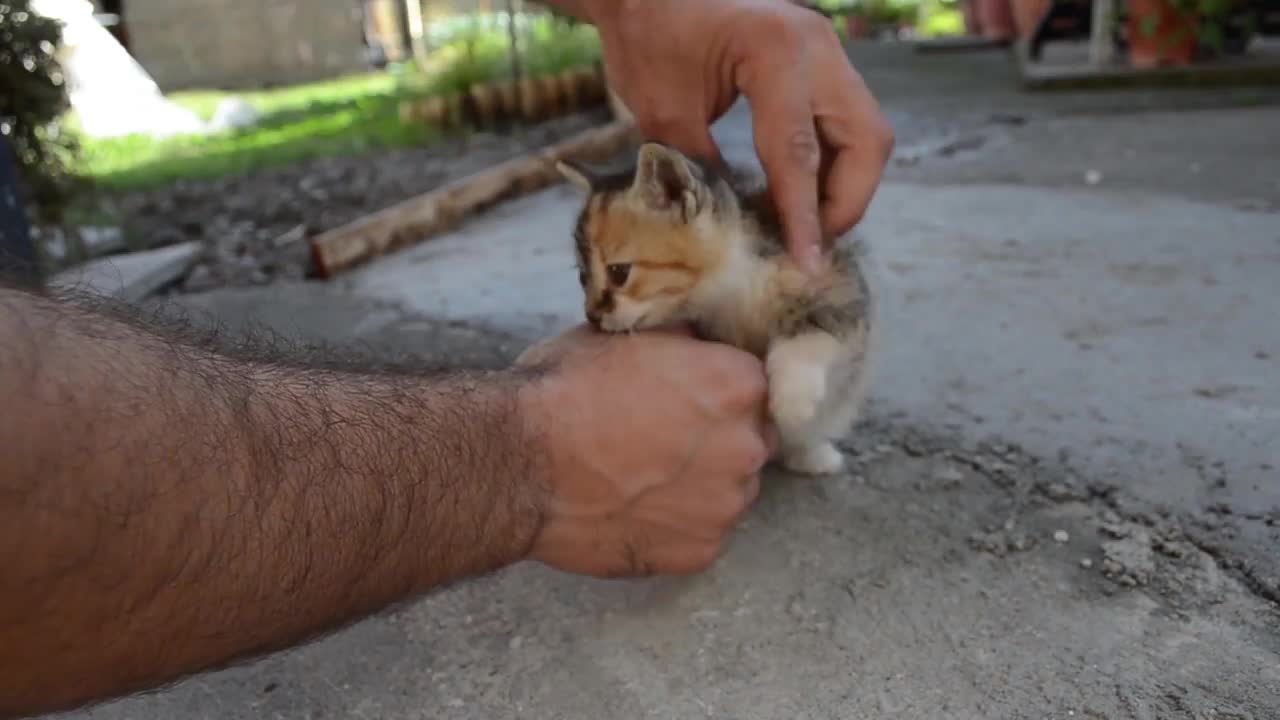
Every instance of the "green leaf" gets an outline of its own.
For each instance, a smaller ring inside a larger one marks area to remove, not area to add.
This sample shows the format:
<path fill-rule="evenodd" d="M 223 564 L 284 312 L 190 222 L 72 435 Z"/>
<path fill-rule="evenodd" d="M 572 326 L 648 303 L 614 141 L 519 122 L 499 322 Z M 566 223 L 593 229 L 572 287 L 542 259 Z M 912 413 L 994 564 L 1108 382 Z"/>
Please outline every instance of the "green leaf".
<path fill-rule="evenodd" d="M 1159 24 L 1159 18 L 1153 14 L 1143 15 L 1139 20 L 1139 31 L 1147 38 L 1154 36 Z"/>

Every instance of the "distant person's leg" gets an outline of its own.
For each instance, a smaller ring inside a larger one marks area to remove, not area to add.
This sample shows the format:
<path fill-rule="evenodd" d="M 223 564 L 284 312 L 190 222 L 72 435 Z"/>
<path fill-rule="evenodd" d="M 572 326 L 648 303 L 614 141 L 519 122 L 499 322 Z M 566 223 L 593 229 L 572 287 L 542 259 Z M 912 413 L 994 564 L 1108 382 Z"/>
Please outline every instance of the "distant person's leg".
<path fill-rule="evenodd" d="M 0 282 L 15 283 L 34 288 L 42 284 L 38 261 L 24 209 L 20 196 L 16 166 L 9 143 L 4 137 L 0 135 Z"/>

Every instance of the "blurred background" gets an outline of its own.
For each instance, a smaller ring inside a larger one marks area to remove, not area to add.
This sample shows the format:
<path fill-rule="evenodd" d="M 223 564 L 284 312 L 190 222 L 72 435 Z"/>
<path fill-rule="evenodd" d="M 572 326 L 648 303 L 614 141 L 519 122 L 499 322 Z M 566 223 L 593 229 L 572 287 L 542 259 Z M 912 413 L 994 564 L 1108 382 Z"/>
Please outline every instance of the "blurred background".
<path fill-rule="evenodd" d="M 19 242 L 13 213 L 6 223 L 10 260 L 46 275 L 100 255 L 198 241 L 204 248 L 177 288 L 189 290 L 308 277 L 307 237 L 506 158 L 599 123 L 608 109 L 595 29 L 522 0 L 332 0 L 255 2 L 248 0 L 0 0 L 0 136 L 21 180 L 21 201 L 34 243 Z M 808 4 L 828 17 L 879 91 L 905 64 L 945 84 L 963 62 L 971 80 L 999 68 L 1016 68 L 1018 74 L 984 82 L 1017 86 L 1031 78 L 1073 81 L 1128 68 L 1267 64 L 1266 42 L 1280 23 L 1272 0 L 819 0 Z M 1177 11 L 1195 22 L 1161 19 L 1161 7 Z M 951 54 L 923 65 L 914 56 L 933 51 Z"/>
<path fill-rule="evenodd" d="M 16 161 L 33 245 L 17 240 L 19 219 L 9 214 L 8 262 L 48 275 L 93 257 L 193 240 L 205 242 L 207 252 L 179 287 L 194 290 L 308 275 L 304 237 L 436 186 L 445 178 L 459 176 L 592 125 L 601 118 L 605 97 L 596 30 L 523 0 L 335 0 L 254 2 L 249 0 L 5 0 L 0 3 L 0 129 L 8 161 Z M 944 0 L 875 0 L 818 3 L 842 37 L 897 39 L 915 36 L 947 36 L 966 32 L 959 2 Z"/>

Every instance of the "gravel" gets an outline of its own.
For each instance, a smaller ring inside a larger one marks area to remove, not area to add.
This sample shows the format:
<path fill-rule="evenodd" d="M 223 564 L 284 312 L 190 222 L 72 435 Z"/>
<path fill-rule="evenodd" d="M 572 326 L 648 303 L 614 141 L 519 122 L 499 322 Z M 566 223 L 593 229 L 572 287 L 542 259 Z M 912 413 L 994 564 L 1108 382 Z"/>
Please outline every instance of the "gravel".
<path fill-rule="evenodd" d="M 308 238 L 497 163 L 550 144 L 609 120 L 607 109 L 562 117 L 512 134 L 477 132 L 427 147 L 390 150 L 356 156 L 321 158 L 214 180 L 181 181 L 158 188 L 109 195 L 104 202 L 122 221 L 135 246 L 151 248 L 197 240 L 206 246 L 201 259 L 175 290 L 179 292 L 199 292 L 219 287 L 264 285 L 279 280 L 297 280 L 312 276 Z"/>

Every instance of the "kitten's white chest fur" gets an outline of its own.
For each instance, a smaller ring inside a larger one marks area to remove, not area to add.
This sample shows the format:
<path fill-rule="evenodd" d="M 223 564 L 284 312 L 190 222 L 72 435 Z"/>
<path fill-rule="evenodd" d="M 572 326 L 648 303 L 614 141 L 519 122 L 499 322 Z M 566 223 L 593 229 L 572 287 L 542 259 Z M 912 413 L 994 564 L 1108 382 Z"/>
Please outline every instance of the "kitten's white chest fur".
<path fill-rule="evenodd" d="M 709 335 L 763 357 L 770 343 L 770 314 L 776 301 L 776 263 L 753 255 L 743 247 L 744 243 L 736 243 L 717 268 L 704 278 L 690 298 L 690 319 Z"/>
<path fill-rule="evenodd" d="M 817 475 L 836 473 L 844 469 L 844 458 L 833 442 L 854 422 L 862 398 L 866 351 L 870 339 L 866 323 L 838 335 L 815 327 L 793 335 L 779 335 L 776 314 L 786 311 L 782 288 L 785 257 L 765 258 L 751 253 L 744 242 L 737 243 L 718 269 L 707 276 L 690 298 L 691 317 L 708 336 L 748 350 L 765 360 L 769 386 L 769 411 L 780 437 L 783 463 L 794 472 Z"/>

